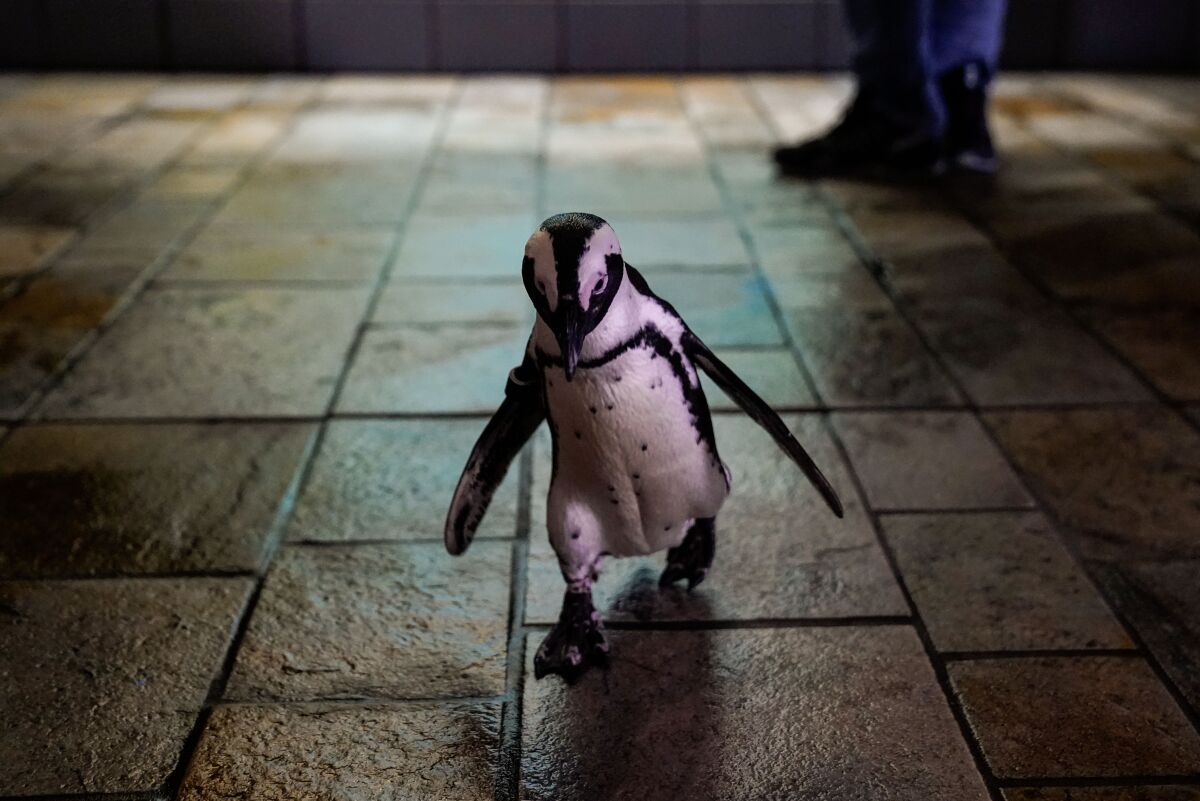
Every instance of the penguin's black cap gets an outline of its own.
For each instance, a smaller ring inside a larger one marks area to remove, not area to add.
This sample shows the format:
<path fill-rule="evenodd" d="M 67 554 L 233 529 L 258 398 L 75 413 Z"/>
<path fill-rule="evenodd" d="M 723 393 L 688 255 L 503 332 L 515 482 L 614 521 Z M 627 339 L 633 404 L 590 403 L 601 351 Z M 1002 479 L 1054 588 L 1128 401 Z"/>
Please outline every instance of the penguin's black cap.
<path fill-rule="evenodd" d="M 560 345 L 568 382 L 573 377 L 585 337 L 601 322 L 616 295 L 624 273 L 624 263 L 615 233 L 607 222 L 597 215 L 581 212 L 554 214 L 543 222 L 527 243 L 522 272 L 527 291 L 540 317 L 553 331 Z"/>

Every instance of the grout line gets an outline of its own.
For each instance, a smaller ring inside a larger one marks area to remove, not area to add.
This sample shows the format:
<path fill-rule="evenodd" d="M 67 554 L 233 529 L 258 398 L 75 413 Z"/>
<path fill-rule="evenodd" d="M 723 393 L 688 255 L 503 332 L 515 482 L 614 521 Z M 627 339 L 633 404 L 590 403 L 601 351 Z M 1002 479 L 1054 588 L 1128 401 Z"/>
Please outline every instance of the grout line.
<path fill-rule="evenodd" d="M 960 662 L 1006 660 L 1061 658 L 1122 658 L 1140 659 L 1144 656 L 1135 646 L 1126 648 L 1094 648 L 1030 649 L 964 651 L 940 651 L 940 658 L 946 662 Z"/>
<path fill-rule="evenodd" d="M 951 714 L 958 726 L 960 735 L 974 762 L 978 774 L 993 801 L 1003 801 L 992 771 L 985 758 L 982 747 L 970 725 L 961 702 L 953 688 L 946 666 L 940 657 L 899 567 L 898 562 L 876 514 L 868 512 L 867 516 L 878 546 L 913 618 L 914 628 Z M 846 467 L 855 491 L 864 509 L 870 509 L 864 485 L 842 439 L 830 421 L 826 420 L 825 427 Z"/>
<path fill-rule="evenodd" d="M 35 416 L 48 396 L 60 385 L 71 371 L 137 301 L 147 290 L 151 282 L 197 237 L 230 198 L 249 178 L 256 166 L 278 147 L 294 126 L 301 112 L 297 110 L 269 144 L 263 147 L 241 167 L 237 179 L 220 195 L 200 205 L 202 209 L 198 217 L 159 252 L 129 284 L 98 325 L 86 333 L 70 350 L 57 366 L 25 400 L 19 410 L 22 420 Z M 206 132 L 202 126 L 178 151 L 173 158 L 165 161 L 126 196 L 114 211 L 105 207 L 96 211 L 97 216 L 108 210 L 107 220 L 129 206 L 160 177 L 183 161 Z M 91 223 L 72 245 L 54 258 L 52 266 L 71 254 L 95 223 Z M 248 101 L 248 94 L 234 109 L 241 109 Z M 316 100 L 311 98 L 303 107 L 309 108 Z M 144 108 L 144 98 L 137 108 Z M 118 203 L 115 198 L 110 205 Z"/>
<path fill-rule="evenodd" d="M 282 545 L 285 530 L 300 491 L 307 483 L 327 428 L 327 423 L 322 423 L 311 437 L 303 460 L 298 467 L 272 527 L 272 536 L 262 558 L 262 569 L 251 598 L 227 653 L 223 676 L 213 688 L 217 698 L 223 696 L 239 651 L 265 583 L 265 575 L 276 552 Z M 381 294 L 391 261 L 384 263 L 345 357 L 326 406 L 326 418 L 334 406 L 348 377 L 356 349 Z M 416 203 L 450 115 L 457 101 L 461 86 L 440 107 L 441 119 L 424 157 L 402 219 L 406 219 Z M 176 771 L 166 785 L 172 796 L 177 795 L 187 774 L 212 711 L 210 703 L 199 717 L 181 755 Z M 298 111 L 290 118 L 290 123 L 275 141 L 271 152 L 280 145 L 303 111 Z M 404 223 L 397 226 L 389 257 L 393 258 L 403 235 Z M 320 102 L 315 94 L 302 108 L 306 110 Z M 264 158 L 261 153 L 255 164 Z M 250 166 L 244 175 L 253 170 Z"/>
<path fill-rule="evenodd" d="M 1014 461 L 984 417 L 981 409 L 964 390 L 956 376 L 947 370 L 939 353 L 934 350 L 924 332 L 914 324 L 906 305 L 888 284 L 872 271 L 880 287 L 892 300 L 898 313 L 910 326 L 931 357 L 967 401 L 968 408 L 996 450 L 1005 461 L 1026 492 L 1046 518 L 1057 523 L 1053 527 L 1057 540 L 1069 553 L 1080 571 L 1136 646 L 1138 655 L 1144 658 L 1196 731 L 1200 733 L 1200 717 L 1187 703 L 1182 693 L 1144 643 L 1135 628 L 1119 614 L 1117 606 L 1096 580 L 1079 551 L 1073 537 L 1066 536 L 1054 508 L 1035 492 L 1025 474 Z M 849 216 L 822 188 L 818 195 L 827 202 L 837 224 L 846 231 L 864 263 L 874 257 L 866 241 L 857 230 Z M 1003 249 L 992 235 L 990 229 L 956 204 L 950 204 L 950 208 L 987 236 L 1003 257 L 1024 279 L 1049 297 L 1050 301 L 1061 306 L 1061 301 L 1037 282 Z M 1136 376 L 1144 382 L 1146 378 L 1135 372 Z M 877 514 L 872 514 L 873 521 L 878 521 Z M 1157 398 L 1162 396 L 1150 387 Z M 1094 338 L 1096 333 L 1085 327 Z M 1072 314 L 1072 321 L 1081 324 Z M 880 259 L 875 259 L 877 263 L 885 263 Z"/>

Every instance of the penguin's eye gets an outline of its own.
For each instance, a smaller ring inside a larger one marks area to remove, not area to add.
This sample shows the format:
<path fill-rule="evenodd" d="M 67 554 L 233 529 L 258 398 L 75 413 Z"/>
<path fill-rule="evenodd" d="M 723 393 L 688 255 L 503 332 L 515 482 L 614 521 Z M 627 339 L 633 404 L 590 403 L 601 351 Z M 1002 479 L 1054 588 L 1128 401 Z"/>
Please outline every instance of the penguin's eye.
<path fill-rule="evenodd" d="M 598 295 L 602 293 L 605 289 L 607 285 L 608 280 L 608 276 L 604 274 L 598 282 L 593 290 L 593 295 Z"/>

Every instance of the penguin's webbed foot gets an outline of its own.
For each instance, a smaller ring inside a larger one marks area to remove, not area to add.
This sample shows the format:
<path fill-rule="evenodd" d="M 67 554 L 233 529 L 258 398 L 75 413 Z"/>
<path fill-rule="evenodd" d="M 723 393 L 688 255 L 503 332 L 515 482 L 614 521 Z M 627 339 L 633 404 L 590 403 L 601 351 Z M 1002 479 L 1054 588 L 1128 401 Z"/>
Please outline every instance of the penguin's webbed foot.
<path fill-rule="evenodd" d="M 682 579 L 686 579 L 689 591 L 700 584 L 706 577 L 715 557 L 715 521 L 712 517 L 695 520 L 681 544 L 668 550 L 667 565 L 662 574 L 659 581 L 660 586 L 668 586 Z"/>
<path fill-rule="evenodd" d="M 590 665 L 606 665 L 609 648 L 604 632 L 602 620 L 592 603 L 590 592 L 568 590 L 564 597 L 564 601 L 558 622 L 542 642 L 537 651 L 534 661 L 535 678 L 540 679 L 552 673 L 560 674 L 568 683 L 572 683 L 585 673 Z"/>

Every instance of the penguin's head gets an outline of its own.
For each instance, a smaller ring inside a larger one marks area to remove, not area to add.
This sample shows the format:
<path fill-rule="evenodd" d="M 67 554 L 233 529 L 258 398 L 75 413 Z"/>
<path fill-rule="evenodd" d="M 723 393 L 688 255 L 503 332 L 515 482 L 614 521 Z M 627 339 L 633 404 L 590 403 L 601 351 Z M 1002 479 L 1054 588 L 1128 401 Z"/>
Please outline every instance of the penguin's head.
<path fill-rule="evenodd" d="M 563 213 L 547 218 L 526 243 L 522 270 L 525 287 L 540 317 L 556 336 L 562 354 L 566 379 L 570 382 L 576 369 L 585 337 L 601 322 L 613 302 L 624 275 L 624 263 L 616 234 L 606 221 L 594 215 L 583 213 Z"/>

